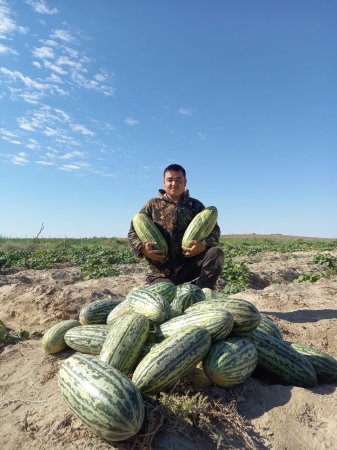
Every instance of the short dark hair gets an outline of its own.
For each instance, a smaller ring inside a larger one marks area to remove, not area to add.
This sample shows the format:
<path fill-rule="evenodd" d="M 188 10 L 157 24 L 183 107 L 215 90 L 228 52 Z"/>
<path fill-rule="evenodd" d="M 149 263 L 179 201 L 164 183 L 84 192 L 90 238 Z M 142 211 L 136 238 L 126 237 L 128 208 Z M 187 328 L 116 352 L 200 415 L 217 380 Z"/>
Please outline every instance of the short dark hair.
<path fill-rule="evenodd" d="M 185 178 L 186 178 L 186 172 L 184 168 L 181 165 L 177 164 L 172 164 L 168 166 L 164 169 L 164 179 L 165 177 L 166 172 L 171 171 L 179 172 L 180 171 L 182 172 Z"/>

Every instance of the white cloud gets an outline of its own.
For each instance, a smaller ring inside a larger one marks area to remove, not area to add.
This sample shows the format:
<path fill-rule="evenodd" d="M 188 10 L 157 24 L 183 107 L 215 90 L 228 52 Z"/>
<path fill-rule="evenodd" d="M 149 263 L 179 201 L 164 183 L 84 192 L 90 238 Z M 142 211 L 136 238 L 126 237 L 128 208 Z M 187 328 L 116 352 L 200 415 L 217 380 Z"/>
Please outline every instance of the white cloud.
<path fill-rule="evenodd" d="M 16 145 L 21 145 L 22 144 L 21 141 L 17 140 L 9 140 L 10 143 Z"/>
<path fill-rule="evenodd" d="M 206 134 L 199 132 L 197 132 L 198 137 L 202 140 L 208 139 L 207 138 Z"/>
<path fill-rule="evenodd" d="M 89 167 L 89 164 L 80 162 L 78 162 L 74 164 L 65 164 L 59 167 L 60 170 L 69 171 L 77 171 L 83 168 Z"/>
<path fill-rule="evenodd" d="M 93 136 L 94 134 L 93 132 L 88 129 L 84 126 L 80 124 L 72 124 L 71 126 L 72 130 L 83 135 L 88 136 Z"/>
<path fill-rule="evenodd" d="M 66 75 L 69 73 L 66 71 L 61 67 L 47 60 L 44 60 L 43 63 L 44 63 L 44 67 L 53 71 L 60 75 Z"/>
<path fill-rule="evenodd" d="M 55 83 L 64 84 L 63 80 L 57 75 L 53 73 L 48 77 L 46 79 L 47 82 Z"/>
<path fill-rule="evenodd" d="M 26 153 L 25 152 L 21 152 L 16 155 L 12 155 L 11 162 L 16 165 L 23 165 L 29 162 L 26 157 Z"/>
<path fill-rule="evenodd" d="M 0 39 L 8 39 L 12 35 L 16 33 L 26 34 L 30 30 L 26 27 L 18 26 L 15 21 L 11 17 L 11 11 L 8 5 L 4 0 L 0 0 Z"/>
<path fill-rule="evenodd" d="M 74 37 L 71 34 L 71 33 L 66 30 L 59 29 L 52 31 L 51 37 L 54 38 L 58 39 L 64 42 L 70 43 L 74 41 Z"/>
<path fill-rule="evenodd" d="M 76 61 L 73 60 L 68 57 L 64 56 L 62 56 L 58 58 L 56 62 L 57 64 L 58 65 L 71 67 L 73 69 L 78 70 L 82 70 L 82 65 L 80 62 Z"/>
<path fill-rule="evenodd" d="M 57 8 L 53 8 L 51 9 L 49 8 L 44 0 L 26 0 L 26 4 L 30 5 L 36 13 L 43 14 L 53 15 L 58 13 L 58 12 Z"/>
<path fill-rule="evenodd" d="M 31 150 L 35 150 L 41 147 L 39 143 L 34 139 L 29 139 L 29 143 L 25 146 Z"/>
<path fill-rule="evenodd" d="M 187 116 L 191 116 L 192 114 L 192 110 L 188 108 L 184 107 L 181 107 L 178 112 L 183 115 Z"/>
<path fill-rule="evenodd" d="M 47 136 L 56 136 L 58 133 L 59 132 L 55 129 L 47 126 L 43 131 L 43 133 Z"/>
<path fill-rule="evenodd" d="M 61 165 L 63 166 L 59 167 L 59 170 L 70 171 L 76 170 L 80 170 L 81 168 L 81 167 L 77 165 L 68 164 L 66 165 Z"/>
<path fill-rule="evenodd" d="M 42 58 L 40 59 L 49 58 L 53 58 L 55 57 L 53 49 L 49 47 L 43 46 L 44 47 L 39 47 L 34 49 L 32 53 L 37 58 Z"/>
<path fill-rule="evenodd" d="M 1 73 L 7 77 L 10 81 L 21 81 L 25 87 L 39 91 L 42 91 L 50 89 L 51 85 L 38 82 L 27 76 L 18 71 L 13 71 L 4 67 L 0 67 L 0 73 Z"/>
<path fill-rule="evenodd" d="M 49 161 L 38 160 L 34 162 L 37 164 L 48 166 L 52 166 L 55 164 Z"/>
<path fill-rule="evenodd" d="M 0 54 L 11 54 L 18 55 L 18 52 L 15 50 L 9 47 L 2 44 L 0 44 Z"/>
<path fill-rule="evenodd" d="M 86 78 L 81 74 L 76 72 L 72 72 L 72 78 L 75 83 L 81 87 L 85 88 L 86 89 L 101 92 L 105 95 L 110 96 L 114 94 L 116 90 L 113 86 L 102 85 L 94 79 L 91 80 Z"/>
<path fill-rule="evenodd" d="M 17 137 L 17 133 L 16 133 L 12 131 L 7 130 L 3 128 L 0 128 L 0 133 L 6 137 L 9 138 L 15 138 Z"/>
<path fill-rule="evenodd" d="M 79 151 L 75 151 L 71 152 L 68 152 L 58 158 L 62 159 L 66 159 L 64 160 L 72 159 L 76 157 L 85 157 L 84 153 L 83 153 Z"/>
<path fill-rule="evenodd" d="M 59 117 L 59 120 L 69 121 L 70 119 L 70 118 L 69 114 L 68 114 L 62 110 L 57 108 L 55 108 L 55 111 Z"/>
<path fill-rule="evenodd" d="M 132 127 L 138 125 L 140 123 L 139 120 L 135 119 L 131 117 L 127 117 L 126 119 L 125 117 L 124 123 L 127 125 Z"/>
<path fill-rule="evenodd" d="M 106 80 L 107 78 L 107 74 L 100 72 L 102 73 L 97 73 L 94 77 L 95 80 L 99 82 L 102 82 Z"/>
<path fill-rule="evenodd" d="M 27 131 L 35 131 L 35 124 L 31 121 L 29 121 L 29 119 L 22 117 L 20 118 L 17 119 L 17 120 L 19 127 L 20 128 Z"/>

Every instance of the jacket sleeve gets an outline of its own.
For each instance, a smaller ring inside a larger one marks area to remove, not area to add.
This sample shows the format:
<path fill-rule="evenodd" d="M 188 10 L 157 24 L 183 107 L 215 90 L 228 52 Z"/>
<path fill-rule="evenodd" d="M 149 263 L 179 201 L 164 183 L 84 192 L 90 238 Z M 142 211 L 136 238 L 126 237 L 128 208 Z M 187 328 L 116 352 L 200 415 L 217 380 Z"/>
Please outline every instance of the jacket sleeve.
<path fill-rule="evenodd" d="M 136 257 L 142 258 L 144 257 L 141 252 L 143 245 L 142 241 L 139 238 L 134 228 L 133 223 L 131 220 L 129 231 L 128 234 L 128 241 L 131 248 Z M 145 213 L 147 215 L 152 219 L 152 212 L 151 214 L 152 209 L 149 201 L 140 211 L 141 213 Z"/>

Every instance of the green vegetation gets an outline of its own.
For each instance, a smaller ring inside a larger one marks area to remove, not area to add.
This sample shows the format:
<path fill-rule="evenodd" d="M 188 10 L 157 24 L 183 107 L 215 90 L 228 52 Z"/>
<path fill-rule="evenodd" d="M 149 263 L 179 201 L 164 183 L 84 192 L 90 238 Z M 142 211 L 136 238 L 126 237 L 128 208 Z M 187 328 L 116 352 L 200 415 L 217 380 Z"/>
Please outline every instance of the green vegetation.
<path fill-rule="evenodd" d="M 267 252 L 279 252 L 292 254 L 301 251 L 317 250 L 321 252 L 337 249 L 337 240 L 329 239 L 290 238 L 274 237 L 262 237 L 234 238 L 222 237 L 220 243 L 225 255 L 225 259 L 221 274 L 221 278 L 226 281 L 226 285 L 222 292 L 224 294 L 232 294 L 240 292 L 248 288 L 250 280 L 249 270 L 247 266 L 244 262 L 236 263 L 235 258 L 241 256 L 252 256 L 261 254 Z M 310 281 L 316 281 L 324 276 L 328 276 L 337 272 L 337 259 L 330 254 L 320 253 L 312 260 L 312 264 L 320 264 L 329 269 L 329 271 L 319 272 L 304 274 L 297 278 L 297 282 Z"/>
<path fill-rule="evenodd" d="M 15 331 L 7 327 L 6 326 L 3 321 L 0 320 L 0 348 L 4 347 L 5 345 L 14 344 L 20 341 L 28 339 L 31 337 L 36 337 L 36 336 L 33 332 L 33 335 L 30 335 L 28 331 L 24 330 L 20 330 L 19 332 L 15 332 Z"/>
<path fill-rule="evenodd" d="M 250 276 L 249 275 L 249 270 L 245 263 L 242 262 L 238 263 L 234 262 L 233 258 L 226 256 L 224 262 L 222 270 L 220 275 L 227 283 L 225 287 L 222 291 L 223 294 L 234 294 L 242 291 L 246 289 L 249 285 Z"/>
<path fill-rule="evenodd" d="M 104 238 L 64 239 L 56 238 L 52 239 L 38 238 L 31 239 L 9 238 L 0 237 L 0 268 L 18 268 L 39 270 L 56 268 L 62 265 L 79 267 L 85 279 L 97 278 L 118 275 L 118 264 L 134 264 L 140 261 L 134 257 L 126 239 L 118 238 Z M 312 261 L 313 264 L 320 264 L 325 269 L 320 272 L 301 275 L 296 281 L 316 281 L 323 276 L 329 276 L 337 272 L 337 258 L 328 253 L 321 253 L 337 249 L 337 240 L 331 239 L 290 238 L 276 237 L 263 237 L 231 238 L 223 236 L 219 242 L 225 253 L 225 260 L 221 276 L 227 283 L 223 291 L 224 294 L 231 294 L 239 292 L 249 287 L 249 271 L 247 265 L 243 262 L 236 262 L 235 258 L 241 256 L 258 256 L 265 252 L 280 252 L 292 254 L 301 251 L 317 250 L 319 252 Z"/>
<path fill-rule="evenodd" d="M 319 253 L 314 256 L 310 264 L 317 264 L 322 266 L 326 270 L 312 273 L 306 273 L 299 276 L 296 280 L 298 282 L 303 282 L 307 281 L 311 282 L 315 282 L 322 278 L 327 278 L 336 274 L 337 274 L 337 258 L 330 254 L 324 253 Z"/>
<path fill-rule="evenodd" d="M 137 263 L 138 259 L 134 257 L 125 240 L 113 238 L 109 239 L 105 238 L 77 239 L 13 239 L 7 240 L 0 238 L 0 268 L 21 268 L 38 270 L 55 268 L 63 264 L 70 266 L 78 266 L 83 274 L 84 279 L 90 279 L 118 275 L 118 270 L 111 265 Z"/>
<path fill-rule="evenodd" d="M 223 236 L 220 241 L 221 245 L 224 250 L 226 255 L 233 257 L 247 255 L 254 255 L 265 252 L 273 252 L 292 253 L 302 251 L 308 251 L 312 250 L 323 251 L 329 251 L 337 249 L 337 239 L 322 239 L 300 238 L 266 237 L 233 238 L 229 238 Z"/>

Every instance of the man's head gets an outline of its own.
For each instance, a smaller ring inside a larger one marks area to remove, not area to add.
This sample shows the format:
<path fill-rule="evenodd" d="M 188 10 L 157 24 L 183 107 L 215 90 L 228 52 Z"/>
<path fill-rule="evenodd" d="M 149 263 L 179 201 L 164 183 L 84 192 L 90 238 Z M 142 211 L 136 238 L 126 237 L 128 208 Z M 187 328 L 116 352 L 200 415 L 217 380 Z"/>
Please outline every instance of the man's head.
<path fill-rule="evenodd" d="M 186 184 L 187 182 L 185 169 L 181 166 L 177 164 L 172 164 L 165 168 L 164 173 L 164 183 L 163 181 L 165 191 L 169 198 L 174 201 L 178 201 L 184 193 Z"/>

